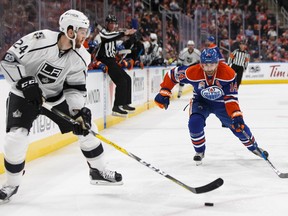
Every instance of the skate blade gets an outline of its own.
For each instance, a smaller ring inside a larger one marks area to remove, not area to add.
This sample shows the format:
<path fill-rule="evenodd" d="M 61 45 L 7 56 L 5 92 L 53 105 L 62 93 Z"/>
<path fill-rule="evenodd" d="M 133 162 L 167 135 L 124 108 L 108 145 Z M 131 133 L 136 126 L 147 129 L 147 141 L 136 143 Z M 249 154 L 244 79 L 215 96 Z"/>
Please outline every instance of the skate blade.
<path fill-rule="evenodd" d="M 130 114 L 135 113 L 135 109 L 134 111 L 124 110 Z"/>
<path fill-rule="evenodd" d="M 6 203 L 10 202 L 10 198 L 3 200 L 0 201 L 0 205 L 6 204 Z"/>
<path fill-rule="evenodd" d="M 202 165 L 202 161 L 194 161 L 196 162 L 196 166 L 198 166 Z"/>
<path fill-rule="evenodd" d="M 112 112 L 112 116 L 114 116 L 126 118 L 128 117 L 128 114 L 121 114 L 116 112 Z"/>
<path fill-rule="evenodd" d="M 92 180 L 91 179 L 90 184 L 94 185 L 105 186 L 115 186 L 113 185 L 118 186 L 123 185 L 123 182 L 122 181 L 116 182 L 110 182 L 99 180 Z"/>

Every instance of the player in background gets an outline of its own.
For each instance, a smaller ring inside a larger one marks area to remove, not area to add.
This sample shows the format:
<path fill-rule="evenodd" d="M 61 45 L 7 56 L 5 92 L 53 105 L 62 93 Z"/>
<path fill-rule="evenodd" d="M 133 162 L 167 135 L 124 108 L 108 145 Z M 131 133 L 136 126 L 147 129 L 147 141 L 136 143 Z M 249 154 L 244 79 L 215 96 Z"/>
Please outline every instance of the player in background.
<path fill-rule="evenodd" d="M 124 31 L 116 31 L 117 23 L 117 19 L 115 15 L 108 15 L 105 20 L 106 22 L 106 27 L 102 29 L 99 33 L 95 38 L 99 43 L 99 47 L 100 46 L 96 55 L 97 60 L 108 66 L 108 73 L 110 77 L 116 86 L 115 93 L 115 97 L 114 104 L 112 110 L 112 115 L 126 117 L 128 113 L 135 111 L 135 107 L 129 106 L 132 102 L 131 100 L 132 94 L 132 83 L 131 78 L 118 64 L 116 60 L 116 41 L 125 36 L 131 36 L 138 30 L 134 29 L 128 29 Z"/>
<path fill-rule="evenodd" d="M 204 129 L 206 125 L 206 120 L 210 114 L 215 114 L 218 119 L 227 127 L 231 130 L 234 135 L 246 146 L 248 150 L 261 157 L 267 158 L 269 154 L 258 146 L 249 128 L 244 122 L 243 115 L 239 106 L 237 92 L 236 73 L 226 63 L 219 61 L 218 55 L 216 49 L 204 49 L 201 54 L 200 59 L 200 63 L 190 67 L 181 66 L 174 68 L 168 72 L 166 74 L 162 83 L 160 92 L 156 95 L 155 100 L 156 104 L 161 108 L 168 108 L 172 88 L 178 83 L 181 82 L 192 85 L 194 90 L 194 96 L 190 106 L 190 115 L 188 125 L 192 143 L 196 154 L 194 158 L 196 165 L 200 165 L 205 155 L 206 145 L 206 141 Z M 253 142 L 246 138 L 242 131 L 245 131 L 249 136 Z"/>
<path fill-rule="evenodd" d="M 205 43 L 207 49 L 208 48 L 215 49 L 215 50 L 217 53 L 219 60 L 220 61 L 226 62 L 225 61 L 225 59 L 219 48 L 215 43 L 216 41 L 214 37 L 212 36 L 208 36 Z"/>
<path fill-rule="evenodd" d="M 16 194 L 24 174 L 24 170 L 26 154 L 29 143 L 28 136 L 34 120 L 41 114 L 47 116 L 57 124 L 62 133 L 67 133 L 71 131 L 78 136 L 81 150 L 88 164 L 90 171 L 90 184 L 122 184 L 122 175 L 116 172 L 106 169 L 104 161 L 104 151 L 101 142 L 94 136 L 87 131 L 91 128 L 97 132 L 97 127 L 92 121 L 91 111 L 85 105 L 86 97 L 87 93 L 86 88 L 87 67 L 91 59 L 90 55 L 82 44 L 89 34 L 89 20 L 82 12 L 75 10 L 68 10 L 60 16 L 59 23 L 60 33 L 48 30 L 42 30 L 34 32 L 23 37 L 11 46 L 0 63 L 1 70 L 7 81 L 12 87 L 7 100 L 6 134 L 4 146 L 4 162 L 7 180 L 3 187 L 0 190 L 0 202 L 7 202 L 12 195 Z M 81 124 L 78 125 L 72 125 L 56 115 L 42 107 L 43 99 L 50 105 L 73 118 Z"/>
<path fill-rule="evenodd" d="M 144 54 L 145 55 L 140 56 L 141 61 L 146 65 L 149 66 L 156 66 L 163 65 L 164 63 L 163 52 L 162 52 L 163 50 L 158 43 L 158 37 L 156 33 L 150 33 L 149 40 L 143 42 Z"/>
<path fill-rule="evenodd" d="M 186 66 L 190 66 L 192 65 L 200 62 L 200 56 L 201 52 L 197 49 L 195 48 L 195 44 L 193 40 L 189 40 L 187 43 L 187 47 L 186 47 L 180 52 L 179 57 L 177 62 L 177 66 L 182 66 L 182 65 Z M 184 88 L 184 83 L 179 83 L 179 88 L 177 97 L 180 98 L 182 94 L 183 86 Z"/>
<path fill-rule="evenodd" d="M 247 43 L 245 39 L 243 40 L 241 40 L 239 44 L 239 48 L 234 50 L 232 53 L 230 53 L 227 64 L 236 72 L 237 76 L 237 87 L 239 90 L 239 87 L 241 83 L 243 75 L 243 73 L 247 68 L 249 62 L 250 56 L 246 49 L 247 49 Z"/>

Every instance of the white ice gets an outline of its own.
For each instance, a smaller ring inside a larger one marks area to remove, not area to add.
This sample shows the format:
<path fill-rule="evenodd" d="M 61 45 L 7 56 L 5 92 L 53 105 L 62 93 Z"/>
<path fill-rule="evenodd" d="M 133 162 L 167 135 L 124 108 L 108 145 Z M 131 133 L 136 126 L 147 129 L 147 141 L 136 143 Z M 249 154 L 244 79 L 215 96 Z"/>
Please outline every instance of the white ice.
<path fill-rule="evenodd" d="M 109 145 L 103 144 L 106 152 L 107 166 L 123 174 L 124 186 L 95 186 L 89 184 L 88 168 L 76 142 L 58 151 L 31 162 L 27 163 L 25 176 L 17 194 L 11 198 L 11 202 L 0 206 L 0 216 L 56 216 L 60 215 L 79 216 L 214 216 L 253 216 L 278 216 L 287 215 L 288 209 L 288 179 L 280 179 L 265 161 L 250 153 L 229 130 L 221 127 L 221 123 L 214 116 L 210 116 L 207 121 L 206 131 L 207 149 L 203 165 L 196 167 L 193 160 L 194 152 L 187 128 L 188 112 L 183 110 L 192 94 L 188 94 L 171 102 L 168 110 L 162 110 L 156 107 L 99 133 L 105 137 L 182 182 L 191 186 L 200 186 L 208 183 L 219 177 L 224 178 L 224 185 L 217 190 L 203 194 L 194 194 L 115 149 Z M 275 85 L 240 85 L 239 96 L 240 103 L 246 122 L 254 134 L 259 146 L 270 152 L 270 159 L 281 172 L 288 172 L 288 85 L 284 84 Z M 213 207 L 204 206 L 205 201 L 214 203 Z M 0 175 L 0 184 L 4 182 L 4 175 Z"/>

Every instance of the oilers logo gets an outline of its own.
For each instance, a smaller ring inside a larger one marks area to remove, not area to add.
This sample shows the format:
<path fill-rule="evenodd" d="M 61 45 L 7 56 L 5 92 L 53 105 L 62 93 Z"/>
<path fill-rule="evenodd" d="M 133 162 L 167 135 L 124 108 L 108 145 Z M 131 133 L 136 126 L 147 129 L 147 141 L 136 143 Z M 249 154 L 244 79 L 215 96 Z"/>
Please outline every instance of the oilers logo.
<path fill-rule="evenodd" d="M 223 90 L 220 88 L 216 86 L 211 86 L 213 87 L 209 87 L 205 89 L 201 90 L 201 94 L 203 98 L 213 101 L 219 99 L 223 94 L 224 96 Z"/>

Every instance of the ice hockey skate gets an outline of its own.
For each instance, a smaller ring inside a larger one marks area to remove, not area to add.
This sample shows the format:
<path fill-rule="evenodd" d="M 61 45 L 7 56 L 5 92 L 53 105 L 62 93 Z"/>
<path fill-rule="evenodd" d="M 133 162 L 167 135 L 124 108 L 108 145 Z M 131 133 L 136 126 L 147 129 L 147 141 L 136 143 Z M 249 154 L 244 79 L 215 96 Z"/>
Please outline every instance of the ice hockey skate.
<path fill-rule="evenodd" d="M 121 185 L 123 184 L 122 179 L 122 175 L 119 173 L 118 173 L 115 171 L 106 170 L 100 171 L 99 170 L 94 168 L 90 168 L 90 179 L 91 179 L 90 183 L 94 185 Z"/>
<path fill-rule="evenodd" d="M 196 163 L 196 166 L 198 166 L 202 164 L 202 160 L 204 157 L 204 152 L 198 153 L 197 151 L 193 159 Z"/>
<path fill-rule="evenodd" d="M 253 151 L 252 152 L 256 155 L 260 157 L 265 159 L 268 158 L 269 154 L 266 150 L 264 150 L 261 148 L 257 147 L 258 149 L 257 151 L 257 149 Z"/>
<path fill-rule="evenodd" d="M 178 93 L 177 98 L 180 98 L 182 95 L 182 90 L 179 89 Z"/>
<path fill-rule="evenodd" d="M 182 92 L 183 90 L 184 84 L 181 84 L 180 82 L 177 96 L 177 98 L 180 98 L 182 96 Z"/>
<path fill-rule="evenodd" d="M 135 108 L 128 105 L 123 105 L 121 108 L 125 111 L 129 113 L 131 113 L 135 112 L 136 109 Z"/>
<path fill-rule="evenodd" d="M 2 204 L 6 203 L 10 201 L 10 197 L 17 193 L 18 189 L 19 186 L 2 186 L 4 187 L 0 189 L 0 204 Z"/>
<path fill-rule="evenodd" d="M 122 117 L 126 117 L 124 118 L 128 117 L 128 112 L 124 110 L 123 110 L 118 106 L 114 106 L 112 109 L 112 115 L 115 116 Z"/>

